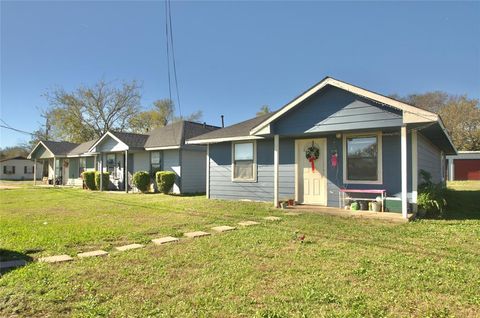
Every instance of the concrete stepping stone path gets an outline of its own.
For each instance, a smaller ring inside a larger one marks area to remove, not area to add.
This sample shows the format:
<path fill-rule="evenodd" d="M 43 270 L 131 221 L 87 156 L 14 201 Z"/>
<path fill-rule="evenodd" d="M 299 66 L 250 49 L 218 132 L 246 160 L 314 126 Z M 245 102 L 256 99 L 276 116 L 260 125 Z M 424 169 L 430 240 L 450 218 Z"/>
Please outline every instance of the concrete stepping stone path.
<path fill-rule="evenodd" d="M 179 242 L 179 239 L 171 236 L 168 236 L 164 237 L 156 239 L 152 239 L 152 242 L 156 245 L 161 245 L 169 243 L 174 243 Z"/>
<path fill-rule="evenodd" d="M 263 219 L 269 221 L 278 221 L 282 219 L 280 217 L 270 216 L 266 216 L 268 217 L 264 217 Z"/>
<path fill-rule="evenodd" d="M 224 232 L 231 231 L 236 229 L 235 227 L 227 226 L 219 226 L 211 228 L 213 230 L 217 232 Z"/>
<path fill-rule="evenodd" d="M 58 255 L 46 257 L 39 258 L 38 261 L 40 262 L 51 263 L 55 263 L 71 261 L 74 259 L 71 256 L 67 255 L 63 254 L 65 255 Z"/>
<path fill-rule="evenodd" d="M 136 249 L 142 248 L 145 246 L 141 244 L 128 244 L 130 245 L 126 245 L 117 247 L 114 248 L 118 251 L 126 251 Z"/>
<path fill-rule="evenodd" d="M 189 238 L 195 238 L 207 236 L 211 235 L 210 233 L 201 231 L 193 231 L 195 232 L 190 232 L 184 233 L 184 237 L 185 236 Z"/>
<path fill-rule="evenodd" d="M 25 260 L 21 259 L 16 259 L 18 260 L 13 260 L 0 262 L 0 270 L 12 268 L 15 268 L 24 266 L 28 263 Z"/>
<path fill-rule="evenodd" d="M 244 221 L 237 223 L 242 226 L 251 226 L 260 224 L 259 222 L 251 221 Z"/>
<path fill-rule="evenodd" d="M 96 250 L 94 251 L 86 252 L 77 254 L 78 257 L 81 258 L 95 257 L 108 255 L 108 252 L 101 250 Z"/>

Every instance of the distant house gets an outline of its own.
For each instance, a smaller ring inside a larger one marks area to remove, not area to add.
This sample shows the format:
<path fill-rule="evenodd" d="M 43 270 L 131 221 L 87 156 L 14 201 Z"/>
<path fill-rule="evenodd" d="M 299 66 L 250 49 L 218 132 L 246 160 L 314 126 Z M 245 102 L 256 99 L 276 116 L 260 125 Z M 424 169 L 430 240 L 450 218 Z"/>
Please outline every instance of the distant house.
<path fill-rule="evenodd" d="M 0 160 L 0 180 L 34 180 L 34 161 L 28 159 L 22 156 L 18 156 L 13 158 L 8 158 Z M 38 170 L 42 166 L 37 163 L 37 178 L 41 176 L 41 171 Z"/>
<path fill-rule="evenodd" d="M 457 155 L 447 156 L 448 164 L 448 178 L 450 181 L 461 180 L 480 180 L 480 151 L 459 151 Z"/>
<path fill-rule="evenodd" d="M 300 204 L 310 204 L 331 207 L 343 207 L 342 197 L 349 191 L 386 193 L 389 198 L 398 200 L 401 213 L 406 218 L 410 203 L 416 203 L 420 169 L 431 172 L 434 182 L 445 182 L 445 154 L 456 154 L 456 150 L 441 120 L 438 115 L 390 98 L 332 78 L 327 77 L 275 112 L 189 139 L 187 143 L 193 145 L 207 145 L 208 162 L 207 169 L 207 197 L 212 198 L 237 200 L 244 199 L 273 202 L 276 207 L 282 199 L 293 199 Z"/>
<path fill-rule="evenodd" d="M 141 171 L 150 172 L 153 176 L 156 171 L 165 170 L 175 171 L 177 177 L 172 192 L 177 193 L 184 193 L 205 192 L 206 145 L 185 145 L 186 139 L 218 129 L 219 127 L 187 121 L 180 121 L 163 127 L 156 128 L 148 134 L 139 134 L 109 131 L 100 138 L 80 144 L 74 144 L 66 142 L 40 141 L 28 156 L 37 160 L 42 160 L 47 168 L 43 168 L 43 175 L 48 178 L 49 182 L 65 185 L 82 186 L 81 173 L 86 170 L 110 171 L 109 190 L 126 190 L 133 189 L 131 180 L 134 172 Z"/>

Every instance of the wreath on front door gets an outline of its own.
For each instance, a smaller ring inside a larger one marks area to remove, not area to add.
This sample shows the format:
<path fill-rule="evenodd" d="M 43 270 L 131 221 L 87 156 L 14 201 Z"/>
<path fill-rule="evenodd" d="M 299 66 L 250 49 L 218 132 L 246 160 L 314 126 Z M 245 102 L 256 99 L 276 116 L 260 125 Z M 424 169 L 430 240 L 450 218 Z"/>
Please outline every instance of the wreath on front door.
<path fill-rule="evenodd" d="M 305 155 L 307 160 L 311 163 L 312 171 L 315 171 L 315 163 L 314 163 L 319 157 L 320 153 L 320 149 L 315 145 L 314 145 L 312 141 L 312 145 L 305 150 Z"/>

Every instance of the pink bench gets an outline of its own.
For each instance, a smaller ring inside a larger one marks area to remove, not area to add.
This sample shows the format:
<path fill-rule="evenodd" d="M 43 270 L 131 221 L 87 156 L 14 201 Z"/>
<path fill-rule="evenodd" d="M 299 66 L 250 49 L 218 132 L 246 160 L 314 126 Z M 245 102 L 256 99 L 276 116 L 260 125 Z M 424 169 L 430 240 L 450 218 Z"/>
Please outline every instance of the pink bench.
<path fill-rule="evenodd" d="M 382 201 L 382 205 L 381 211 L 384 212 L 384 200 L 386 196 L 386 190 L 382 189 L 363 189 L 365 190 L 357 189 L 340 189 L 339 192 L 339 207 L 342 208 L 344 204 L 345 200 L 345 194 L 348 193 L 352 193 L 373 194 L 380 194 L 381 196 Z M 372 201 L 372 199 L 364 198 L 353 198 L 349 197 L 349 199 L 356 200 L 361 200 Z"/>

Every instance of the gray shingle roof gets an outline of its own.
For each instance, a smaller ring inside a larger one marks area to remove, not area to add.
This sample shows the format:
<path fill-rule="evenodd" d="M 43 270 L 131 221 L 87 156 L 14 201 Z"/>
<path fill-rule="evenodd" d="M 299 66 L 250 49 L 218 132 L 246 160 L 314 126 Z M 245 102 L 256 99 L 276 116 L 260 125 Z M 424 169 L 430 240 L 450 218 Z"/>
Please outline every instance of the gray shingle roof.
<path fill-rule="evenodd" d="M 219 127 L 198 123 L 187 121 L 180 121 L 163 127 L 159 127 L 155 129 L 151 132 L 149 137 L 145 144 L 145 148 L 170 147 L 177 146 L 181 146 L 185 144 L 185 140 L 202 134 L 217 130 L 219 129 Z"/>
<path fill-rule="evenodd" d="M 0 162 L 4 162 L 10 160 L 26 160 L 30 161 L 32 160 L 25 158 L 27 157 L 21 156 L 17 156 L 15 157 L 5 158 L 0 160 Z"/>
<path fill-rule="evenodd" d="M 191 141 L 197 140 L 201 140 L 222 138 L 226 138 L 244 136 L 250 136 L 250 130 L 273 115 L 275 112 L 270 113 L 250 119 L 227 127 L 210 132 L 205 134 L 190 138 Z"/>
<path fill-rule="evenodd" d="M 55 141 L 42 141 L 43 144 L 55 155 L 66 155 L 76 147 L 78 146 L 78 144 L 64 141 L 57 142 Z"/>
<path fill-rule="evenodd" d="M 94 139 L 80 144 L 69 152 L 68 155 L 80 155 L 87 152 L 91 147 L 98 139 Z"/>
<path fill-rule="evenodd" d="M 131 148 L 144 148 L 145 143 L 150 135 L 132 133 L 122 132 L 116 132 L 112 131 L 111 133 Z"/>

